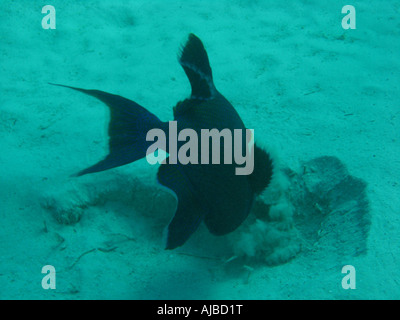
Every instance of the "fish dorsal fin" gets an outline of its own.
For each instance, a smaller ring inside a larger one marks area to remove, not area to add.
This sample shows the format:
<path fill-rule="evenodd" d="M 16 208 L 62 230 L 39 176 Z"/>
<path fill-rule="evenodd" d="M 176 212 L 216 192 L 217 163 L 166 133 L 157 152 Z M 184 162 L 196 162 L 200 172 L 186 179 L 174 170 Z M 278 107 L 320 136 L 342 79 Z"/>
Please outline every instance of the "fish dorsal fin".
<path fill-rule="evenodd" d="M 188 40 L 184 46 L 179 57 L 179 62 L 183 68 L 190 82 L 192 90 L 191 98 L 194 99 L 205 100 L 212 99 L 216 92 L 212 77 L 212 72 L 207 53 L 201 41 L 198 37 L 191 33 L 189 36 Z"/>

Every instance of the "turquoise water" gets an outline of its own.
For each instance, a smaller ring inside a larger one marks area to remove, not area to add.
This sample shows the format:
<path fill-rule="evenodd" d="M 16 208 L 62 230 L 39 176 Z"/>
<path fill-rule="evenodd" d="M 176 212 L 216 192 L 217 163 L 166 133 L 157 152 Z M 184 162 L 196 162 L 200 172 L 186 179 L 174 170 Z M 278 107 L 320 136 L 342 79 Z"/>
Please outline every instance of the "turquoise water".
<path fill-rule="evenodd" d="M 396 299 L 400 298 L 399 275 L 399 127 L 399 5 L 395 1 L 355 3 L 357 29 L 342 29 L 343 10 L 347 2 L 295 1 L 278 5 L 275 1 L 69 1 L 3 1 L 0 20 L 1 57 L 0 164 L 0 299 Z M 216 238 L 202 225 L 184 245 L 174 250 L 165 250 L 164 231 L 175 212 L 176 199 L 156 182 L 157 167 L 149 165 L 144 159 L 129 165 L 82 177 L 70 176 L 100 160 L 108 153 L 107 140 L 108 110 L 101 102 L 77 92 L 48 85 L 49 82 L 114 93 L 136 101 L 165 121 L 172 120 L 172 107 L 190 95 L 190 85 L 176 57 L 191 31 L 201 38 L 208 53 L 216 87 L 235 107 L 247 128 L 254 128 L 255 140 L 274 156 L 276 168 L 272 185 L 257 199 L 247 220 L 235 232 Z M 44 29 L 42 8 L 50 3 L 56 10 L 55 29 Z M 56 289 L 43 289 L 50 284 L 41 269 L 48 264 L 55 270 Z M 345 289 L 346 285 L 355 284 L 355 289 Z"/>

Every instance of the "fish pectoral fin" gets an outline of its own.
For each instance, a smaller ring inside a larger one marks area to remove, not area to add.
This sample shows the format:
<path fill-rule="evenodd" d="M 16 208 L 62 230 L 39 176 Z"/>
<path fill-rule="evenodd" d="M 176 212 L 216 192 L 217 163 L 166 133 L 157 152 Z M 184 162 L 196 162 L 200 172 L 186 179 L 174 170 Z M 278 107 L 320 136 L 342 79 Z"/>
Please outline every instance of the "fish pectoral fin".
<path fill-rule="evenodd" d="M 146 141 L 146 136 L 148 131 L 154 128 L 158 128 L 162 129 L 166 132 L 168 124 L 160 121 L 156 116 L 135 102 L 120 96 L 108 93 L 98 90 L 90 90 L 57 84 L 49 83 L 53 85 L 64 87 L 78 91 L 96 98 L 106 104 L 110 110 L 110 119 L 108 128 L 109 142 L 109 153 L 103 160 L 92 166 L 77 173 L 76 176 L 80 176 L 85 174 L 103 171 L 130 163 L 145 157 L 148 148 L 153 142 Z"/>
<path fill-rule="evenodd" d="M 166 249 L 174 249 L 184 244 L 197 229 L 204 217 L 205 211 L 203 207 L 196 198 L 194 194 L 190 183 L 184 173 L 181 165 L 166 164 L 162 164 L 159 169 L 157 176 L 157 178 L 160 184 L 172 190 L 176 195 L 178 199 L 178 204 L 176 212 L 168 227 L 168 231 Z"/>
<path fill-rule="evenodd" d="M 198 37 L 191 33 L 187 41 L 182 50 L 179 58 L 179 62 L 183 68 L 190 82 L 192 90 L 191 98 L 204 100 L 212 98 L 215 94 L 216 90 L 213 82 L 212 73 L 207 53 L 201 41 Z"/>

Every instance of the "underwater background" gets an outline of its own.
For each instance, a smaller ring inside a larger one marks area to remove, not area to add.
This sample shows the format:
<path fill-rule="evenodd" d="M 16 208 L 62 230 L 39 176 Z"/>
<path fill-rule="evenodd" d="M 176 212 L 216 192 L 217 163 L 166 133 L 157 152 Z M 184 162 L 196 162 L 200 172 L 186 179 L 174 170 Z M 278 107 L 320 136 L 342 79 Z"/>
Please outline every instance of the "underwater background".
<path fill-rule="evenodd" d="M 0 299 L 400 299 L 399 263 L 400 251 L 400 151 L 399 147 L 400 125 L 400 4 L 396 1 L 287 1 L 280 3 L 265 0 L 207 1 L 67 1 L 3 0 L 0 12 L 0 142 Z M 254 128 L 255 140 L 274 155 L 277 166 L 273 183 L 256 202 L 248 220 L 233 233 L 222 237 L 214 237 L 202 225 L 185 245 L 174 250 L 164 250 L 163 231 L 175 212 L 176 200 L 156 182 L 157 166 L 150 166 L 145 159 L 116 169 L 77 178 L 71 175 L 97 162 L 107 154 L 107 126 L 110 113 L 101 102 L 73 91 L 48 85 L 49 82 L 115 93 L 138 102 L 165 121 L 172 120 L 172 107 L 189 95 L 190 85 L 177 59 L 179 49 L 191 31 L 202 39 L 209 56 L 216 87 L 234 106 L 248 128 Z M 356 8 L 356 29 L 343 29 L 341 8 L 350 3 Z M 42 289 L 42 267 L 50 264 L 56 269 L 56 289 Z M 52 4 L 56 10 L 56 29 L 42 29 L 42 8 Z M 350 264 L 356 269 L 356 289 L 344 289 L 342 267 Z"/>

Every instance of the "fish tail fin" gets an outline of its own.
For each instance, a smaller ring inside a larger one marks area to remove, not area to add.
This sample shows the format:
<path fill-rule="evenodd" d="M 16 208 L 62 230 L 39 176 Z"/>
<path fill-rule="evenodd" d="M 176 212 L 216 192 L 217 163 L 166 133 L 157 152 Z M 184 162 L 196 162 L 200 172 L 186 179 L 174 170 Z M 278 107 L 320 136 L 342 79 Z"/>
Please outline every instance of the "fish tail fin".
<path fill-rule="evenodd" d="M 190 82 L 192 90 L 191 97 L 193 99 L 198 99 L 205 100 L 210 99 L 216 94 L 216 89 L 213 82 L 212 73 L 207 53 L 201 41 L 198 37 L 191 33 L 186 43 L 183 47 L 179 57 L 179 62 L 183 68 Z"/>
<path fill-rule="evenodd" d="M 130 163 L 145 157 L 148 147 L 154 142 L 146 141 L 147 132 L 154 128 L 159 128 L 165 130 L 165 123 L 160 121 L 156 116 L 136 103 L 120 96 L 97 90 L 89 90 L 63 85 L 50 83 L 48 84 L 69 88 L 97 98 L 108 106 L 110 110 L 110 120 L 108 128 L 109 142 L 109 153 L 104 159 L 92 166 L 77 173 L 76 176 L 103 171 Z"/>
<path fill-rule="evenodd" d="M 253 149 L 254 155 L 254 169 L 252 173 L 248 176 L 251 188 L 256 195 L 261 194 L 266 187 L 270 184 L 273 173 L 273 161 L 270 155 L 265 151 L 256 145 L 255 144 Z"/>

